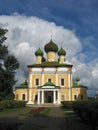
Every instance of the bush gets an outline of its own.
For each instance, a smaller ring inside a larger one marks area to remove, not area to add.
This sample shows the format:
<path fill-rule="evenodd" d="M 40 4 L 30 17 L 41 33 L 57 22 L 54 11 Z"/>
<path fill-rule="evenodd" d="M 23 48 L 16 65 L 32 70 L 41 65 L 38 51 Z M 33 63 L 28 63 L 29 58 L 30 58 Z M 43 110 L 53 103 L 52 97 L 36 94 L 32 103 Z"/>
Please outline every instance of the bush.
<path fill-rule="evenodd" d="M 86 123 L 87 122 L 91 125 L 92 129 L 93 130 L 95 130 L 96 126 L 98 126 L 98 100 L 89 100 L 91 101 L 87 100 L 89 101 L 78 101 L 73 103 L 73 109 L 78 116 L 79 116 L 82 121 Z"/>
<path fill-rule="evenodd" d="M 27 106 L 26 105 L 26 101 L 22 101 L 14 100 L 13 104 L 14 106 L 14 108 L 23 107 Z"/>
<path fill-rule="evenodd" d="M 3 109 L 10 108 L 14 108 L 25 107 L 26 103 L 26 101 L 22 101 L 10 100 L 2 100 L 0 103 L 0 108 L 1 112 Z"/>
<path fill-rule="evenodd" d="M 64 108 L 68 109 L 72 109 L 73 107 L 73 102 L 75 101 L 61 101 L 62 104 Z"/>

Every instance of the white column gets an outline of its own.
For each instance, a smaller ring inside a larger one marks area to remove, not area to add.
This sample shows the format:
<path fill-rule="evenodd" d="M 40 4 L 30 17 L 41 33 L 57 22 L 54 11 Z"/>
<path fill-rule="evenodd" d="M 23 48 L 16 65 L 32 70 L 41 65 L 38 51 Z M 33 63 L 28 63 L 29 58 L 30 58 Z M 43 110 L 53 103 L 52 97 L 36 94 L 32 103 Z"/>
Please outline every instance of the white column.
<path fill-rule="evenodd" d="M 60 104 L 60 93 L 58 89 L 57 94 L 57 103 Z"/>
<path fill-rule="evenodd" d="M 42 103 L 41 101 L 42 105 L 44 102 L 44 91 L 42 91 L 42 101 L 41 99 Z"/>
<path fill-rule="evenodd" d="M 54 89 L 53 96 L 53 102 L 55 105 L 56 101 L 56 91 Z"/>
<path fill-rule="evenodd" d="M 33 89 L 29 88 L 29 103 L 31 103 L 32 91 L 31 90 Z"/>
<path fill-rule="evenodd" d="M 40 91 L 38 89 L 38 99 L 37 103 L 40 104 Z"/>
<path fill-rule="evenodd" d="M 68 85 L 69 97 L 69 102 L 71 99 L 71 82 L 70 71 L 68 74 Z"/>
<path fill-rule="evenodd" d="M 33 104 L 32 99 L 32 74 L 29 74 L 29 99 L 27 104 Z"/>
<path fill-rule="evenodd" d="M 58 73 L 56 71 L 56 86 L 58 86 Z"/>

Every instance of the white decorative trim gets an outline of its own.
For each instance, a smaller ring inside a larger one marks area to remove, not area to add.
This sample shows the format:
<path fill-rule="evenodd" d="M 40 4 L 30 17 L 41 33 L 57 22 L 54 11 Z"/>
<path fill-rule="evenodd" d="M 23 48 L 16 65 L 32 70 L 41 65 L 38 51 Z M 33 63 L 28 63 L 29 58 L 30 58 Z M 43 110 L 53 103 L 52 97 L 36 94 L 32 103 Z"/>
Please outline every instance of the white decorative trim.
<path fill-rule="evenodd" d="M 56 88 L 53 86 L 44 86 L 41 88 Z"/>
<path fill-rule="evenodd" d="M 45 68 L 44 67 L 44 72 L 48 72 L 46 71 L 51 72 L 55 72 L 55 67 L 47 68 L 49 67 Z"/>
<path fill-rule="evenodd" d="M 60 89 L 51 89 L 49 88 L 45 89 L 41 88 L 37 91 L 55 91 L 53 90 L 58 91 Z"/>
<path fill-rule="evenodd" d="M 69 94 L 69 102 L 71 99 L 71 80 L 70 82 L 71 78 L 70 80 L 71 76 L 70 78 L 70 72 L 68 75 L 68 82 Z"/>
<path fill-rule="evenodd" d="M 44 85 L 44 73 L 42 73 L 42 85 Z"/>
<path fill-rule="evenodd" d="M 29 88 L 32 88 L 32 74 L 28 75 L 30 76 L 29 79 L 30 84 L 29 82 Z"/>
<path fill-rule="evenodd" d="M 57 104 L 60 104 L 60 91 L 58 89 L 57 94 Z"/>
<path fill-rule="evenodd" d="M 59 71 L 66 72 L 67 71 L 67 67 L 58 67 L 58 73 Z"/>
<path fill-rule="evenodd" d="M 57 103 L 56 102 L 56 91 L 54 89 L 53 94 L 53 104 Z"/>
<path fill-rule="evenodd" d="M 33 68 L 32 71 L 35 72 L 41 72 L 42 70 L 42 68 L 40 67 L 36 68 Z"/>

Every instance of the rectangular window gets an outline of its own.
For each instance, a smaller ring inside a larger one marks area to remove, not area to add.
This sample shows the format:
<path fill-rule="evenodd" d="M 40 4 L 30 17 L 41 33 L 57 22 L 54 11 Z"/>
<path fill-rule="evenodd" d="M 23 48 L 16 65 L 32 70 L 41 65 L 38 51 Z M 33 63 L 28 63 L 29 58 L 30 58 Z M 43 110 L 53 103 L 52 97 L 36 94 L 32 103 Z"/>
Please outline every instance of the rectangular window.
<path fill-rule="evenodd" d="M 25 100 L 25 94 L 22 94 L 22 100 Z"/>
<path fill-rule="evenodd" d="M 64 86 L 64 78 L 62 78 L 61 81 L 61 86 Z"/>
<path fill-rule="evenodd" d="M 51 78 L 50 79 L 49 77 L 48 82 L 51 82 Z"/>
<path fill-rule="evenodd" d="M 35 85 L 38 86 L 39 84 L 39 79 L 35 79 Z"/>

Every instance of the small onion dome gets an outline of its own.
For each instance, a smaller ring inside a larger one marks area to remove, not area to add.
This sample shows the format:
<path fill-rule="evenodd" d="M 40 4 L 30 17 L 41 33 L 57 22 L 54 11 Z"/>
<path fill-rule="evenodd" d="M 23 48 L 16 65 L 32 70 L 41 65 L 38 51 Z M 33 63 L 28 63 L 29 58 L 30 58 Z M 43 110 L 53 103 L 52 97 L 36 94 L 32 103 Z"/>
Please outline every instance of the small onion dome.
<path fill-rule="evenodd" d="M 61 48 L 58 52 L 59 57 L 60 55 L 64 55 L 65 56 L 66 55 L 66 51 L 61 47 Z"/>
<path fill-rule="evenodd" d="M 52 38 L 49 43 L 45 45 L 44 49 L 46 52 L 46 53 L 50 51 L 57 52 L 58 51 L 58 47 L 52 40 Z"/>
<path fill-rule="evenodd" d="M 43 51 L 39 48 L 35 53 L 36 56 L 43 56 Z"/>
<path fill-rule="evenodd" d="M 81 80 L 80 79 L 79 77 L 76 77 L 76 80 L 77 82 Z"/>

